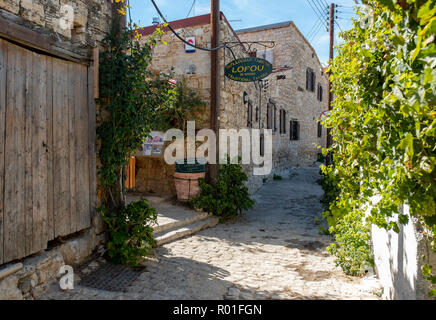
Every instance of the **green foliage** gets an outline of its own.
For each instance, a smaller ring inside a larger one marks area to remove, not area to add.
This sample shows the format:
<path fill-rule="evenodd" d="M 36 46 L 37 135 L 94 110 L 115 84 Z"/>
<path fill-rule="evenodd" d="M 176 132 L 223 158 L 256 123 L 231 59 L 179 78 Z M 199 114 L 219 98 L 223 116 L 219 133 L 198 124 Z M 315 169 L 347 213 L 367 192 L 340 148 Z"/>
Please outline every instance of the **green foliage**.
<path fill-rule="evenodd" d="M 195 121 L 198 119 L 198 115 L 201 111 L 201 107 L 205 105 L 204 101 L 199 96 L 198 92 L 188 87 L 187 84 L 186 79 L 177 82 L 175 89 L 176 98 L 171 108 L 167 110 L 163 109 L 155 118 L 154 125 L 154 130 L 166 131 L 171 128 L 178 128 L 185 132 L 186 125 L 186 121 Z"/>
<path fill-rule="evenodd" d="M 115 263 L 122 264 L 138 265 L 142 257 L 148 254 L 155 243 L 153 236 L 153 229 L 150 224 L 156 224 L 157 218 L 156 210 L 150 207 L 147 200 L 144 199 L 140 201 L 132 203 L 125 207 L 115 214 L 109 214 L 105 207 L 101 207 L 100 211 L 108 227 L 109 241 L 107 245 L 109 259 Z"/>
<path fill-rule="evenodd" d="M 358 20 L 354 22 L 354 28 L 342 34 L 344 41 L 337 49 L 338 53 L 331 66 L 334 99 L 334 110 L 324 123 L 332 130 L 333 144 L 329 151 L 333 154 L 334 165 L 325 169 L 326 174 L 336 176 L 339 195 L 333 215 L 345 220 L 349 212 L 353 212 L 371 202 L 371 197 L 380 196 L 380 200 L 369 213 L 366 221 L 387 229 L 399 230 L 398 224 L 390 219 L 398 210 L 399 204 L 409 204 L 411 213 L 426 225 L 427 235 L 430 239 L 435 237 L 436 194 L 436 45 L 434 40 L 436 32 L 435 0 L 405 0 L 401 1 L 385 0 L 366 0 L 367 9 L 358 11 Z M 407 216 L 399 215 L 399 223 L 407 223 Z M 351 223 L 342 223 L 347 227 Z"/>
<path fill-rule="evenodd" d="M 248 188 L 244 185 L 244 181 L 248 180 L 247 175 L 244 173 L 240 164 L 231 164 L 229 157 L 226 164 L 220 166 L 219 174 L 215 185 L 208 184 L 202 179 L 199 180 L 201 191 L 199 196 L 191 200 L 191 203 L 194 207 L 203 209 L 204 211 L 212 213 L 224 220 L 231 218 L 242 212 L 242 210 L 247 210 L 253 207 L 255 203 L 253 199 L 251 199 L 248 192 Z"/>
<path fill-rule="evenodd" d="M 363 275 L 367 267 L 372 267 L 374 263 L 370 242 L 371 244 L 370 229 L 368 224 L 364 222 L 364 213 L 359 210 L 354 210 L 342 217 L 335 225 L 330 227 L 330 232 L 334 234 L 336 242 L 331 244 L 327 249 L 328 252 L 336 256 L 336 264 L 342 268 L 347 274 L 356 276 Z"/>
<path fill-rule="evenodd" d="M 100 121 L 97 132 L 100 141 L 99 158 L 102 164 L 99 171 L 100 177 L 100 185 L 105 189 L 109 189 L 116 184 L 123 166 L 127 164 L 127 157 L 141 147 L 143 141 L 151 131 L 153 123 L 160 114 L 172 109 L 177 96 L 176 90 L 168 81 L 168 77 L 160 75 L 154 75 L 148 71 L 148 67 L 151 62 L 152 54 L 152 47 L 156 42 L 152 39 L 150 43 L 142 45 L 129 39 L 130 32 L 126 30 L 119 32 L 115 26 L 104 40 L 105 48 L 100 57 L 100 96 L 99 103 L 101 108 Z M 116 36 L 121 33 L 121 37 Z"/>
<path fill-rule="evenodd" d="M 282 177 L 279 175 L 274 175 L 273 178 L 273 180 L 282 180 Z"/>

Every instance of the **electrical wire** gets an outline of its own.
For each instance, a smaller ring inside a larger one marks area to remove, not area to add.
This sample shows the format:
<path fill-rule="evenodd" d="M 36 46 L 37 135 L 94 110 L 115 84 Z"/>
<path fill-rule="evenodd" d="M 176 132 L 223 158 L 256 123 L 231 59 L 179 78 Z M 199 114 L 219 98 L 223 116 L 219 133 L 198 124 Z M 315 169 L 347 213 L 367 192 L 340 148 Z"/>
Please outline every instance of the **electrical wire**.
<path fill-rule="evenodd" d="M 316 28 L 313 28 L 312 32 L 306 37 L 309 42 L 312 40 L 315 35 L 319 33 L 320 29 L 321 28 L 323 27 L 321 23 L 319 22 L 321 21 L 317 21 L 317 23 L 315 27 Z"/>
<path fill-rule="evenodd" d="M 327 14 L 326 9 L 327 11 L 327 8 L 323 8 L 324 5 L 323 4 L 321 1 L 322 0 L 312 0 L 313 2 L 317 7 L 321 13 Z"/>
<path fill-rule="evenodd" d="M 170 30 L 178 39 L 184 43 L 189 45 L 199 50 L 210 52 L 214 52 L 224 48 L 227 48 L 232 54 L 236 61 L 236 57 L 233 51 L 229 47 L 225 45 L 221 45 L 215 48 L 211 48 L 211 49 L 200 47 L 191 43 L 188 42 L 180 36 L 179 35 L 171 26 L 167 21 L 166 19 L 157 5 L 155 1 L 156 0 L 151 0 L 152 3 L 159 15 Z"/>
<path fill-rule="evenodd" d="M 316 37 L 319 33 L 322 27 L 322 25 L 320 25 L 317 31 L 313 33 L 313 34 L 310 39 L 309 42 L 312 42 Z"/>
<path fill-rule="evenodd" d="M 308 2 L 314 12 L 318 18 L 323 24 L 324 22 L 324 26 L 328 27 L 327 26 L 327 25 L 325 21 L 323 20 L 322 16 L 320 16 L 318 12 L 312 4 L 310 0 L 308 0 Z"/>
<path fill-rule="evenodd" d="M 187 19 L 189 17 L 191 13 L 195 6 L 196 2 L 196 0 L 193 0 L 192 6 L 191 7 L 186 17 Z M 194 13 L 195 15 L 195 10 Z"/>
<path fill-rule="evenodd" d="M 307 39 L 309 39 L 312 34 L 314 31 L 318 26 L 320 22 L 321 21 L 317 20 L 315 22 L 309 31 L 308 33 L 307 31 L 306 38 Z"/>
<path fill-rule="evenodd" d="M 312 0 L 313 3 L 317 9 L 321 16 L 322 17 L 327 17 L 327 13 L 326 11 L 322 9 L 322 4 L 318 3 L 320 2 L 316 0 Z"/>

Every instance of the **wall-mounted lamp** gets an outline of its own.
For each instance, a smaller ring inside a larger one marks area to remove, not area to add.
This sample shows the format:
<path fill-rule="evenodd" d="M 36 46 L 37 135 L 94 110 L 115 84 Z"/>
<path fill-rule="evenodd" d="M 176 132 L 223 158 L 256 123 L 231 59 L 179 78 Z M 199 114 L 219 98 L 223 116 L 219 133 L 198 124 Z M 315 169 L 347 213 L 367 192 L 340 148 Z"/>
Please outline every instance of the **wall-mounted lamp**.
<path fill-rule="evenodd" d="M 244 105 L 248 103 L 248 93 L 244 91 L 243 95 L 243 99 Z"/>

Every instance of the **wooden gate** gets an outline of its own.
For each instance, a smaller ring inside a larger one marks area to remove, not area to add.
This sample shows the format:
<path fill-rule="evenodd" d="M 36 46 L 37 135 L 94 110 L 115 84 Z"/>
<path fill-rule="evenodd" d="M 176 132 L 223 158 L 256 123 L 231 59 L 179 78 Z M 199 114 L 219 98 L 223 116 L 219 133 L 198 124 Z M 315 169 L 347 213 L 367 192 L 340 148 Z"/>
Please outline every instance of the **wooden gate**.
<path fill-rule="evenodd" d="M 0 39 L 0 264 L 22 258 L 47 248 L 47 242 L 59 236 L 65 236 L 90 227 L 93 195 L 95 190 L 95 106 L 91 101 L 88 87 L 92 85 L 88 75 L 88 66 L 59 59 L 34 52 Z"/>

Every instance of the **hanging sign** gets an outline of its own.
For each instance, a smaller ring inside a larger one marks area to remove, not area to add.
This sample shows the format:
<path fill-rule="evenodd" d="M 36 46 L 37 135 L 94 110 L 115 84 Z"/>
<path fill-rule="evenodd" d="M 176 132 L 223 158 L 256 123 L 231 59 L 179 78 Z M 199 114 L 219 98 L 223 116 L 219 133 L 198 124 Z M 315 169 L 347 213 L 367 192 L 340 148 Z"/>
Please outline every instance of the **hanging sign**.
<path fill-rule="evenodd" d="M 260 80 L 266 77 L 272 73 L 272 64 L 264 59 L 253 57 L 243 58 L 234 60 L 228 64 L 225 68 L 225 74 L 229 79 L 240 82 L 251 82 Z"/>
<path fill-rule="evenodd" d="M 185 44 L 185 49 L 186 53 L 192 53 L 196 51 L 195 47 L 191 46 L 192 45 Z M 186 38 L 186 40 L 189 44 L 196 45 L 195 37 L 190 37 Z"/>

